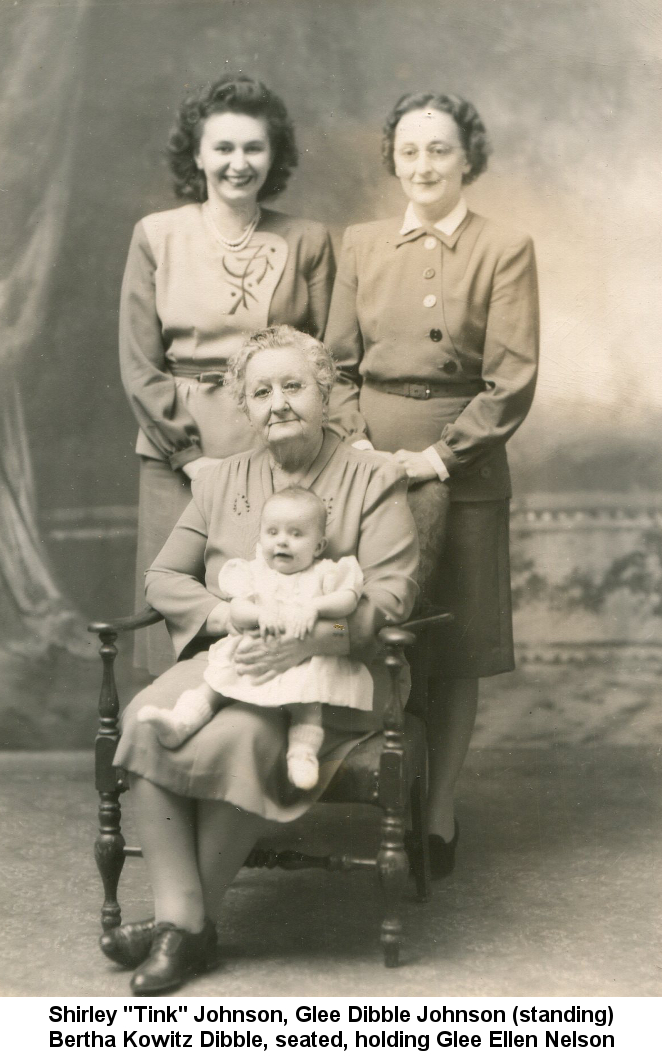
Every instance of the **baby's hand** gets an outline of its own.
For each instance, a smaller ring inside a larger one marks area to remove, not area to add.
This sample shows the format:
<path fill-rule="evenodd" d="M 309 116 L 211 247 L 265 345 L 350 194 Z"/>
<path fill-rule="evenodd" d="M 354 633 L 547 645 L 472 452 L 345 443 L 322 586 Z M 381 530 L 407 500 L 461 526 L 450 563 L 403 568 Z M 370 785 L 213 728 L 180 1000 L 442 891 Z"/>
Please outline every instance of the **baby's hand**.
<path fill-rule="evenodd" d="M 270 636 L 277 637 L 284 632 L 286 627 L 278 607 L 271 605 L 263 608 L 259 611 L 258 618 L 259 627 L 262 638 L 266 640 Z"/>
<path fill-rule="evenodd" d="M 299 640 L 303 640 L 308 634 L 312 632 L 318 618 L 318 609 L 315 603 L 305 603 L 289 611 L 286 616 L 285 623 L 285 631 L 287 635 Z"/>

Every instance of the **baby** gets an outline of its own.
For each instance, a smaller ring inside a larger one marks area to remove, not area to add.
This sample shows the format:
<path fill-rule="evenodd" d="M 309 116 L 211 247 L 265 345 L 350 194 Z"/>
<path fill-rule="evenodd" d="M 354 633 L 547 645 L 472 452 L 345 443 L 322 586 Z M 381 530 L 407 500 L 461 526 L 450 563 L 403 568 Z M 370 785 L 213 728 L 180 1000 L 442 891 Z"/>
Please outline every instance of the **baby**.
<path fill-rule="evenodd" d="M 323 741 L 322 703 L 366 710 L 372 709 L 373 681 L 365 665 L 348 658 L 317 655 L 261 683 L 254 683 L 250 676 L 237 674 L 234 659 L 238 645 L 249 630 L 259 629 L 263 638 L 284 636 L 302 639 L 312 632 L 318 618 L 342 619 L 354 612 L 363 588 L 363 574 L 355 557 L 344 557 L 336 562 L 320 558 L 326 546 L 326 508 L 315 493 L 294 486 L 272 495 L 263 506 L 260 527 L 260 539 L 255 560 L 231 559 L 224 565 L 218 577 L 221 596 L 230 601 L 230 619 L 235 631 L 210 647 L 203 685 L 183 693 L 172 710 L 145 705 L 138 713 L 138 720 L 152 725 L 161 744 L 174 749 L 210 721 L 220 707 L 231 700 L 288 710 L 290 718 L 287 758 L 288 778 L 295 787 L 309 791 L 317 784 L 319 776 L 318 754 Z"/>

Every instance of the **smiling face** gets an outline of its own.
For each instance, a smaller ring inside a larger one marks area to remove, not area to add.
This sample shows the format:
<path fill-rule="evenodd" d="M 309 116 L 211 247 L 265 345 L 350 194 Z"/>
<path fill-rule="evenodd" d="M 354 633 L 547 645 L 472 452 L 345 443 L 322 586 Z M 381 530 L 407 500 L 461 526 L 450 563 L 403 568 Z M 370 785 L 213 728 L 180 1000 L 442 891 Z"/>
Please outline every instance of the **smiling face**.
<path fill-rule="evenodd" d="M 451 114 L 429 108 L 411 111 L 403 116 L 396 127 L 394 141 L 394 159 L 395 171 L 405 194 L 418 210 L 422 220 L 439 220 L 453 209 L 461 197 L 463 177 L 470 167 L 463 149 L 457 124 Z"/>
<path fill-rule="evenodd" d="M 302 452 L 311 451 L 321 443 L 325 403 L 306 355 L 298 350 L 286 347 L 260 351 L 252 356 L 246 367 L 245 382 L 246 412 L 253 428 L 268 448 L 286 443 L 301 443 Z"/>
<path fill-rule="evenodd" d="M 198 150 L 195 156 L 196 165 L 205 173 L 209 197 L 216 195 L 229 205 L 245 205 L 257 201 L 258 193 L 266 181 L 273 158 L 266 120 L 239 113 L 224 112 L 211 114 L 204 122 Z"/>
<path fill-rule="evenodd" d="M 324 529 L 317 508 L 303 499 L 275 495 L 266 502 L 263 509 L 260 531 L 260 543 L 265 560 L 270 568 L 286 574 L 291 574 L 308 568 L 324 549 L 326 541 L 323 535 Z"/>

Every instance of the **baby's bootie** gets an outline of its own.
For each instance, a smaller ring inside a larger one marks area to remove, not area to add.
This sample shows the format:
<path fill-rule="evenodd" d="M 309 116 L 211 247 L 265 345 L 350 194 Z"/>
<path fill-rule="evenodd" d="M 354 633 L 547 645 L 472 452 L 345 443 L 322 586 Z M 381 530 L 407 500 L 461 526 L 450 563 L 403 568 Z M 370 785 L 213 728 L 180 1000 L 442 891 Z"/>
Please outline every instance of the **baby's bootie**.
<path fill-rule="evenodd" d="M 293 786 L 303 790 L 312 790 L 316 785 L 319 778 L 319 764 L 316 754 L 306 745 L 298 746 L 294 745 L 287 753 L 287 765 L 288 777 Z"/>
<path fill-rule="evenodd" d="M 137 722 L 150 724 L 154 729 L 160 743 L 171 750 L 178 747 L 212 719 L 214 712 L 208 701 L 205 688 L 195 688 L 182 693 L 173 709 L 169 710 L 146 704 L 137 713 Z"/>

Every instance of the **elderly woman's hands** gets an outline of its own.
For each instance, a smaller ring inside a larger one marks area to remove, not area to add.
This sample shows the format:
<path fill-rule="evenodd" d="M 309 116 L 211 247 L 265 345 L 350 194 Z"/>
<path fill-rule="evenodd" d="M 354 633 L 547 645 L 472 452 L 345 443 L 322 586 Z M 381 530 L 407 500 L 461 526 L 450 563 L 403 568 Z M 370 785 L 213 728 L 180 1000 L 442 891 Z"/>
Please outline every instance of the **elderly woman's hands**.
<path fill-rule="evenodd" d="M 264 639 L 259 630 L 245 635 L 239 644 L 235 653 L 234 659 L 237 675 L 249 675 L 252 682 L 257 685 L 265 683 L 277 675 L 299 664 L 312 656 L 313 648 L 308 639 L 301 640 L 295 637 L 283 635 Z"/>

